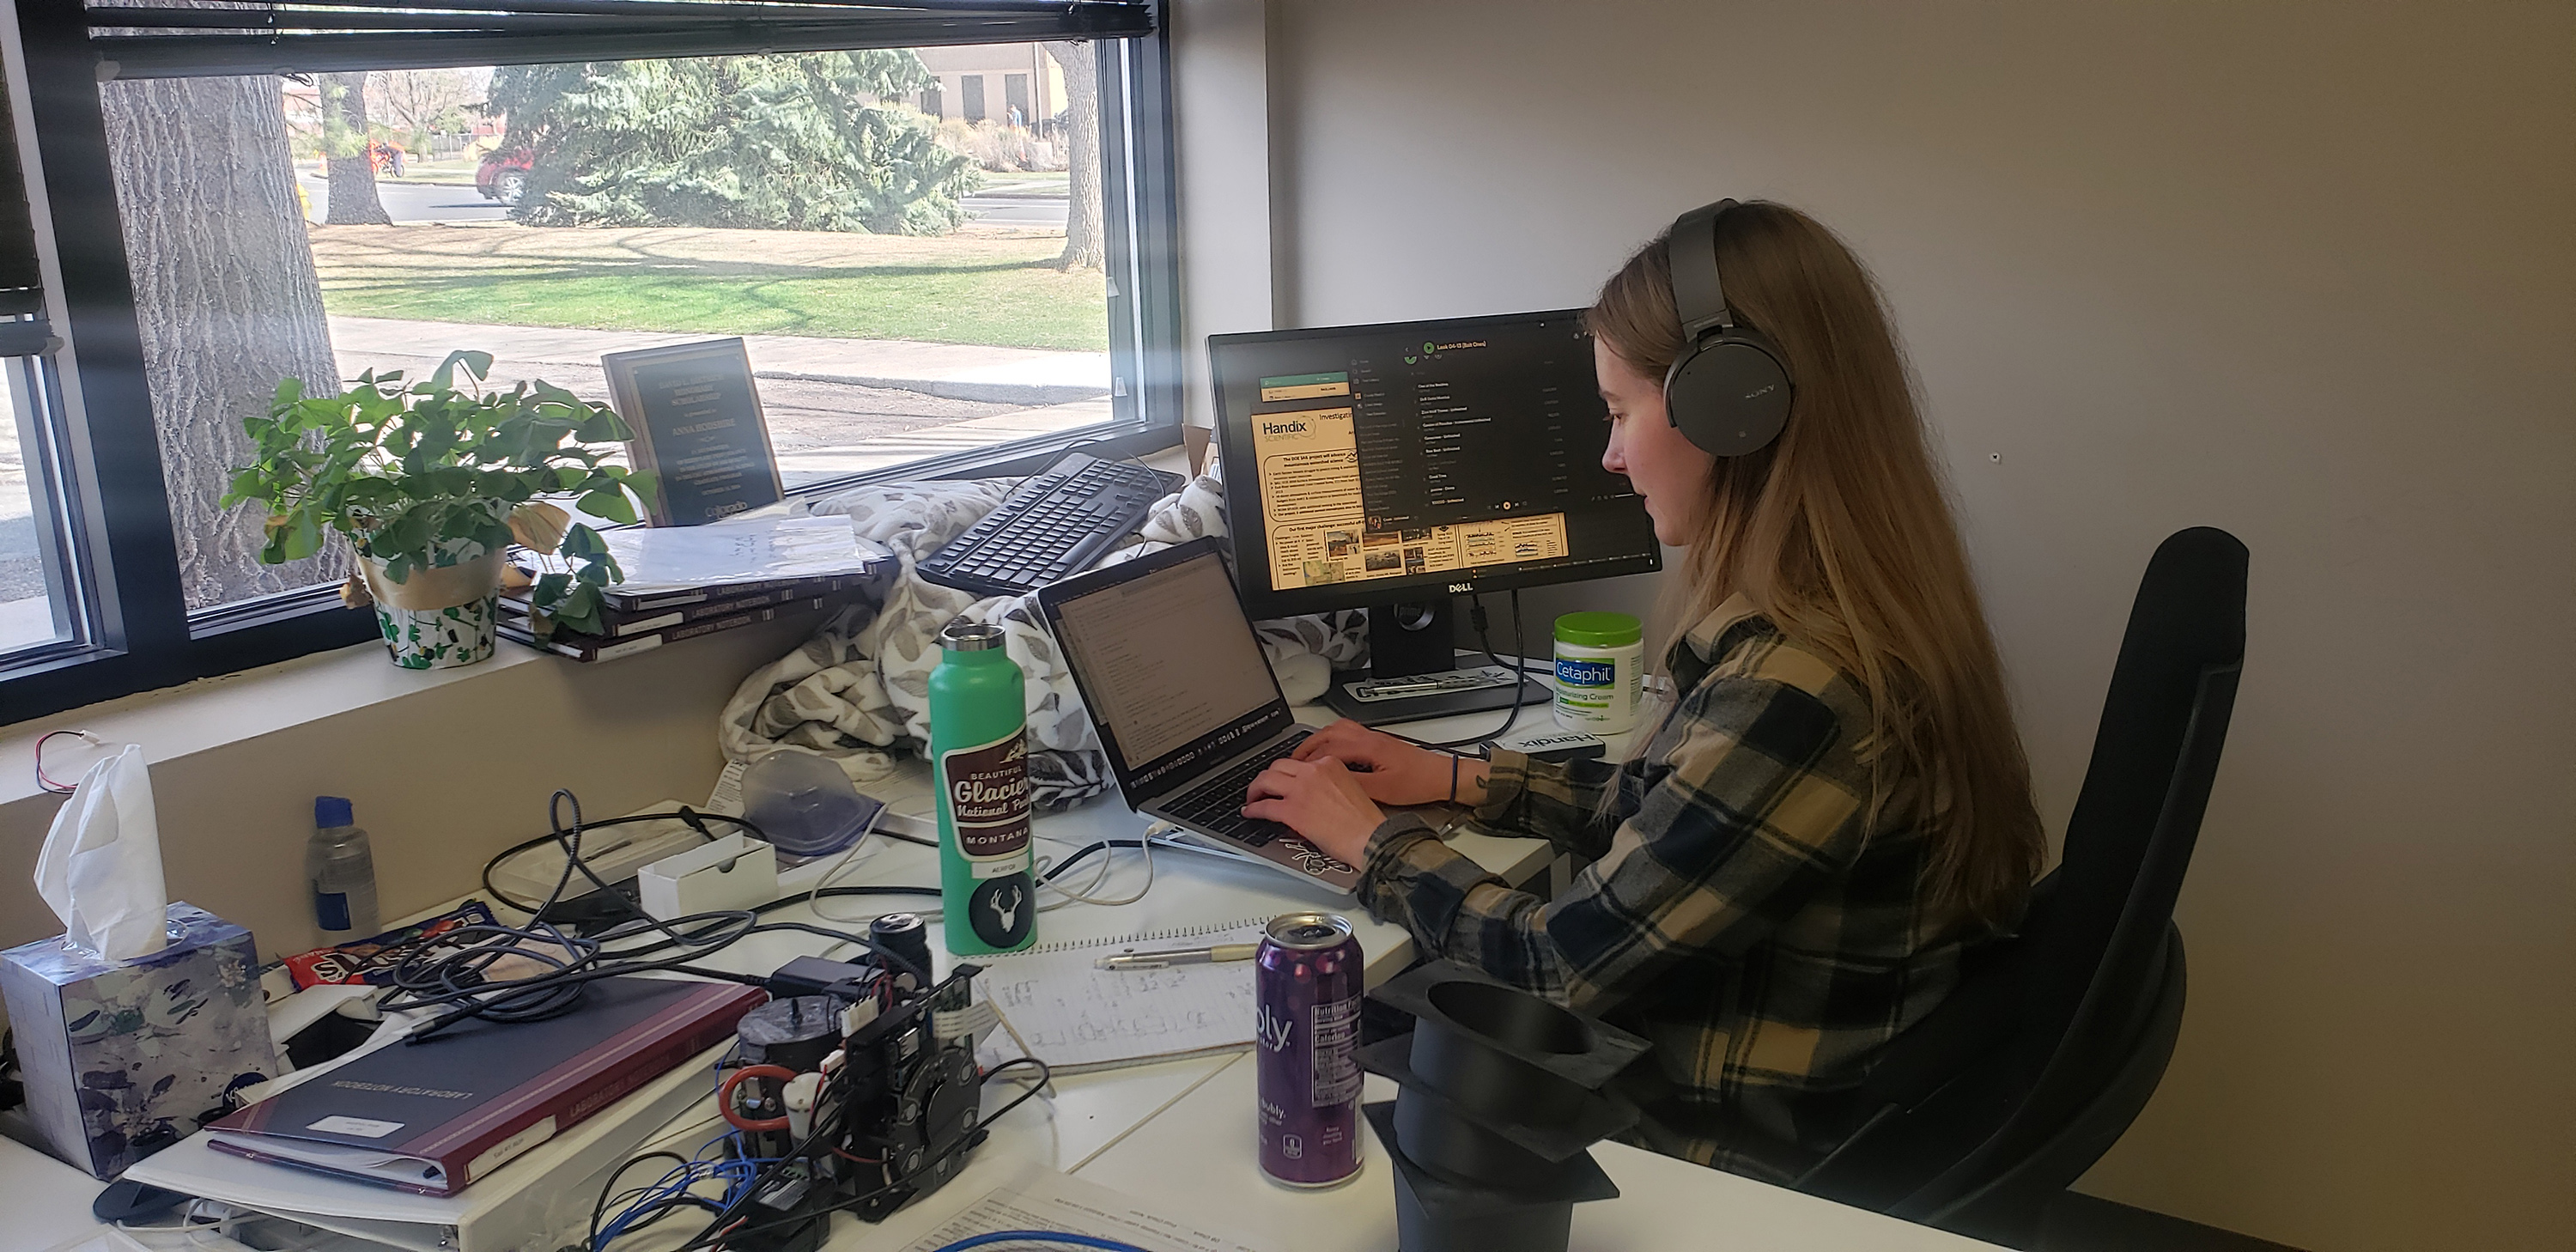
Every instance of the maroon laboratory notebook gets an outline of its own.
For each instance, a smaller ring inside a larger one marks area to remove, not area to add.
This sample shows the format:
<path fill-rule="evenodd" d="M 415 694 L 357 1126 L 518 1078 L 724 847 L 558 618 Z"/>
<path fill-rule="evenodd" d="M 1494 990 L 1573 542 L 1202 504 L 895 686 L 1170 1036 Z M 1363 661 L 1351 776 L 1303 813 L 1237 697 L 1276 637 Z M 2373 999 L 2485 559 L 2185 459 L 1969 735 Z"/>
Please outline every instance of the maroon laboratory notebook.
<path fill-rule="evenodd" d="M 579 1007 L 561 1017 L 515 1025 L 472 1019 L 419 1044 L 392 1043 L 209 1124 L 211 1148 L 244 1157 L 310 1169 L 426 1195 L 449 1196 L 733 1034 L 741 1016 L 766 999 L 765 991 L 735 984 L 619 977 L 591 982 Z"/>

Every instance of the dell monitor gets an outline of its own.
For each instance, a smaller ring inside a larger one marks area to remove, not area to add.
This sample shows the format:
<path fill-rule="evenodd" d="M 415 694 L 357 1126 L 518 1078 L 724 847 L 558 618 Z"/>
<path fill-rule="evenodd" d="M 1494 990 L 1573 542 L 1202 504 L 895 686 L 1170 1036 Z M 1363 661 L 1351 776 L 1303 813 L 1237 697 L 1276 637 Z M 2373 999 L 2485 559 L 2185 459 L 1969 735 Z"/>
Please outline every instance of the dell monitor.
<path fill-rule="evenodd" d="M 1208 339 L 1238 593 L 1255 620 L 1362 607 L 1371 610 L 1371 670 L 1335 676 L 1329 699 L 1337 710 L 1370 724 L 1505 706 L 1524 697 L 1518 673 L 1479 680 L 1456 666 L 1449 608 L 1457 595 L 1658 570 L 1661 556 L 1649 517 L 1625 478 L 1601 467 L 1609 427 L 1594 372 L 1592 339 L 1572 311 L 1214 336 Z"/>

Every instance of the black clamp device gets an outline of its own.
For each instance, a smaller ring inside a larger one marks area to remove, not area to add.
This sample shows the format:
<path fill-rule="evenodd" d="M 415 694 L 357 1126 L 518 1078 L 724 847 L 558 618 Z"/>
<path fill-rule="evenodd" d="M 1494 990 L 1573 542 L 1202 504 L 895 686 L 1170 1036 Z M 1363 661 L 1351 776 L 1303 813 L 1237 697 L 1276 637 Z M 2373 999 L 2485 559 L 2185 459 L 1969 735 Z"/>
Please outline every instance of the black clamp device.
<path fill-rule="evenodd" d="M 1726 305 L 1716 259 L 1716 230 L 1719 219 L 1738 202 L 1728 198 L 1687 212 L 1675 221 L 1667 240 L 1670 278 L 1686 344 L 1663 380 L 1669 422 L 1696 446 L 1721 458 L 1745 455 L 1769 445 L 1786 423 L 1793 393 L 1792 381 L 1777 349 L 1758 329 L 1735 322 Z"/>

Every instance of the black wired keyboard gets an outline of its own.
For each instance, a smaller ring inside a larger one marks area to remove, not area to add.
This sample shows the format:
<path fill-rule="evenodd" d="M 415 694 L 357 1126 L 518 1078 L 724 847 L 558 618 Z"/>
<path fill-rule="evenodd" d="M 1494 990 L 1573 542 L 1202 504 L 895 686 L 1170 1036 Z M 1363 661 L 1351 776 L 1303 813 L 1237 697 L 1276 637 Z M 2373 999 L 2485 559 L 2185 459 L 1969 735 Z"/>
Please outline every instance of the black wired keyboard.
<path fill-rule="evenodd" d="M 1279 822 L 1245 817 L 1241 811 L 1250 782 L 1273 762 L 1290 755 L 1307 734 L 1300 731 L 1267 752 L 1258 755 L 1197 786 L 1166 807 L 1164 816 L 1188 823 L 1206 833 L 1218 834 L 1257 848 L 1293 831 Z"/>
<path fill-rule="evenodd" d="M 1069 452 L 1044 470 L 1021 483 L 997 508 L 918 566 L 918 573 L 927 581 L 985 596 L 1019 595 L 1083 570 L 1119 540 L 1135 532 L 1157 500 L 1182 488 L 1182 477 L 1136 465 Z"/>

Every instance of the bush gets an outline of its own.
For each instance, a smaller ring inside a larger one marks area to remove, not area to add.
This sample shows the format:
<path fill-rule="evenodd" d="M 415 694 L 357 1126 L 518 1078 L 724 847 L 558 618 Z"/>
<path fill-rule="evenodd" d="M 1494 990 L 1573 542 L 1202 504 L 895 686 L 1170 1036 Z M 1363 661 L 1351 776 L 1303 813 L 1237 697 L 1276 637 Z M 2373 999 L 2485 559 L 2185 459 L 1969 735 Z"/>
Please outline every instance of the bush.
<path fill-rule="evenodd" d="M 994 172 L 1051 171 L 1067 169 L 1068 161 L 1061 144 L 1036 137 L 1028 128 L 1015 128 L 989 120 L 969 122 L 961 119 L 947 119 L 937 124 L 937 140 L 941 147 L 970 159 L 982 170 Z"/>
<path fill-rule="evenodd" d="M 509 143 L 533 152 L 532 186 L 514 215 L 530 225 L 683 226 L 846 231 L 917 235 L 946 233 L 966 220 L 957 200 L 981 181 L 976 165 L 936 143 L 927 117 L 905 106 L 877 104 L 929 80 L 911 52 L 887 51 L 500 68 L 494 75 L 492 104 L 509 117 Z"/>

